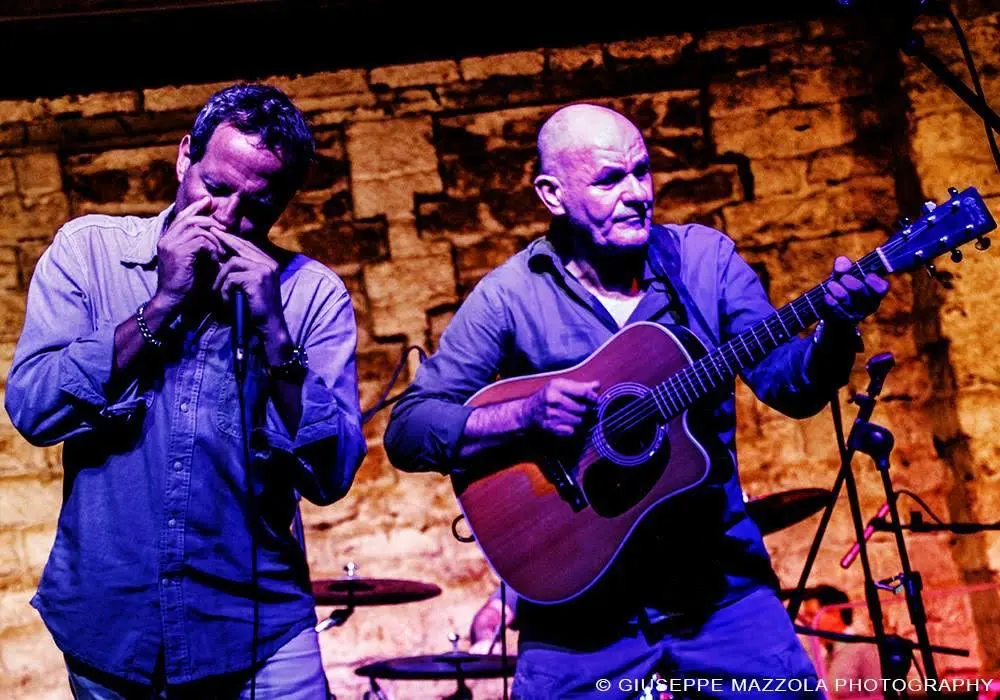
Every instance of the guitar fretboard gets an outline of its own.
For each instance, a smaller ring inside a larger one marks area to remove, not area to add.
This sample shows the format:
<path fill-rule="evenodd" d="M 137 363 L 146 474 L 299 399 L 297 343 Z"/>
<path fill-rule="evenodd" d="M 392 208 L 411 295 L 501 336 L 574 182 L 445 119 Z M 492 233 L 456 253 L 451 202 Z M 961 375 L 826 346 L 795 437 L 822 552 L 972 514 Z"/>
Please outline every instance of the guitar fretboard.
<path fill-rule="evenodd" d="M 651 394 L 656 406 L 649 406 L 668 420 L 678 415 L 700 399 L 716 391 L 733 379 L 740 371 L 753 367 L 779 346 L 818 321 L 826 292 L 825 281 L 781 308 L 771 315 L 653 388 Z M 850 271 L 862 277 L 869 273 L 885 275 L 888 270 L 876 249 L 856 262 Z"/>

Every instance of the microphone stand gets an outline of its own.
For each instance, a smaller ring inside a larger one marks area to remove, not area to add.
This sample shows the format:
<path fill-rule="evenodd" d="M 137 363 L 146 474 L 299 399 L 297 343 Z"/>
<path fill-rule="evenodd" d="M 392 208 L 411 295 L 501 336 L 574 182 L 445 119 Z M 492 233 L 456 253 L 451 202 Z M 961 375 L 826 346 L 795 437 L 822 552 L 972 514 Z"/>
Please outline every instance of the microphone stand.
<path fill-rule="evenodd" d="M 921 592 L 922 580 L 919 573 L 912 570 L 900 524 L 897 502 L 898 495 L 894 491 L 889 474 L 889 457 L 894 445 L 894 439 L 890 431 L 878 425 L 865 421 L 856 423 L 852 436 L 851 444 L 856 450 L 871 456 L 879 471 L 889 507 L 889 512 L 902 569 L 899 575 L 877 582 L 878 587 L 897 593 L 901 588 L 905 593 L 909 614 L 915 629 L 927 679 L 935 683 L 929 684 L 928 695 L 935 697 L 940 695 L 936 689 L 938 677 L 927 630 L 927 618 Z"/>
<path fill-rule="evenodd" d="M 241 436 L 244 463 L 247 476 L 247 518 L 251 548 L 251 593 L 253 597 L 253 615 L 252 626 L 250 700 L 255 700 L 259 637 L 259 612 L 260 602 L 258 573 L 257 538 L 258 512 L 257 513 L 253 463 L 250 449 L 249 420 L 247 415 L 246 378 L 248 366 L 248 336 L 250 311 L 246 293 L 241 289 L 236 289 L 233 294 L 234 310 L 232 334 L 232 348 L 234 371 L 237 387 L 238 406 L 240 414 Z"/>
<path fill-rule="evenodd" d="M 867 423 L 874 409 L 876 398 L 881 392 L 886 376 L 895 363 L 892 353 L 882 353 L 871 358 L 865 365 L 871 381 L 865 394 L 856 394 L 851 400 L 860 407 L 848 441 L 844 441 L 837 392 L 831 400 L 836 435 L 841 457 L 841 466 L 828 503 L 808 555 L 796 589 L 792 594 L 788 610 L 789 617 L 795 621 L 802 602 L 809 574 L 817 556 L 822 539 L 829 522 L 842 485 L 846 484 L 848 497 L 865 580 L 865 597 L 878 651 L 883 678 L 896 677 L 893 651 L 887 642 L 878 591 L 879 587 L 872 574 L 864 533 L 865 524 L 851 464 L 856 447 L 855 434 L 860 424 Z M 900 696 L 891 685 L 885 689 L 885 697 L 894 700 Z"/>
<path fill-rule="evenodd" d="M 988 128 L 1000 133 L 1000 115 L 990 108 L 984 97 L 972 90 L 958 77 L 936 56 L 928 51 L 923 40 L 913 29 L 913 23 L 917 14 L 912 14 L 900 27 L 897 40 L 903 52 L 917 59 L 977 114 Z M 939 0 L 921 0 L 920 5 L 924 5 L 931 11 L 951 12 L 946 3 Z"/>
<path fill-rule="evenodd" d="M 872 12 L 888 20 L 887 28 L 893 42 L 906 54 L 917 59 L 983 120 L 987 129 L 1000 133 L 1000 115 L 990 108 L 975 77 L 977 91 L 973 91 L 939 58 L 927 50 L 924 40 L 916 33 L 914 26 L 918 17 L 923 14 L 945 16 L 957 25 L 957 20 L 947 0 L 907 0 L 902 3 L 886 2 L 880 6 L 881 1 L 862 2 L 855 0 L 838 0 L 839 4 L 847 9 L 852 7 L 862 14 Z"/>

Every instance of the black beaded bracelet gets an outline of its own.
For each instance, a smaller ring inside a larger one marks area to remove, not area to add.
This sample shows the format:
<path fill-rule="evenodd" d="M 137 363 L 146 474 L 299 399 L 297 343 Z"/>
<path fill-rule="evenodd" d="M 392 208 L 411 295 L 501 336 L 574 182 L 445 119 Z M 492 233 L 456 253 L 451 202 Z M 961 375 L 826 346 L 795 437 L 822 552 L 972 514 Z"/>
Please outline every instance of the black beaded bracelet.
<path fill-rule="evenodd" d="M 144 311 L 148 302 L 144 302 L 139 305 L 136 314 L 137 325 L 144 340 L 154 347 L 158 348 L 162 347 L 163 342 L 154 336 L 147 324 L 144 317 Z"/>

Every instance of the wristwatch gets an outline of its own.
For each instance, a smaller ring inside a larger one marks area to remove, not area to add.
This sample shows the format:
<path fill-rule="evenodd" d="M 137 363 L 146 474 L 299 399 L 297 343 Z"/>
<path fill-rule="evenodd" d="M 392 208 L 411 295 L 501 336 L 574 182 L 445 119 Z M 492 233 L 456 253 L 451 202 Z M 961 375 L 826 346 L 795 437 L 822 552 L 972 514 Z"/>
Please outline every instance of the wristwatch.
<path fill-rule="evenodd" d="M 280 363 L 276 365 L 268 367 L 268 374 L 271 378 L 284 381 L 298 382 L 304 379 L 307 372 L 308 364 L 308 360 L 304 346 L 299 345 L 294 345 L 291 350 L 289 357 Z"/>

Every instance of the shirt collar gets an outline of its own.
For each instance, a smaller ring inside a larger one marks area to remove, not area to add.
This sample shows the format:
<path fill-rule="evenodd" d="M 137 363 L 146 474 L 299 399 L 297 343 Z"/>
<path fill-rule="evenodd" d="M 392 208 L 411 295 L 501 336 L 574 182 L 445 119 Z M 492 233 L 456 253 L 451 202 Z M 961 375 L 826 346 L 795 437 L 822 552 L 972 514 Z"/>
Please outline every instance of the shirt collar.
<path fill-rule="evenodd" d="M 546 269 L 554 270 L 564 278 L 569 274 L 556 251 L 551 239 L 551 230 L 549 234 L 533 241 L 528 247 L 529 267 L 536 272 L 540 272 Z M 651 263 L 649 253 L 647 252 L 643 274 L 643 284 L 647 287 L 654 282 L 665 283 L 663 275 L 657 273 Z M 651 230 L 647 248 L 658 244 L 658 236 Z"/>
<path fill-rule="evenodd" d="M 122 247 L 121 262 L 127 264 L 146 266 L 151 265 L 156 258 L 156 250 L 158 241 L 168 217 L 175 207 L 171 204 L 154 218 L 145 222 L 142 226 L 138 227 L 135 235 L 126 237 Z"/>

